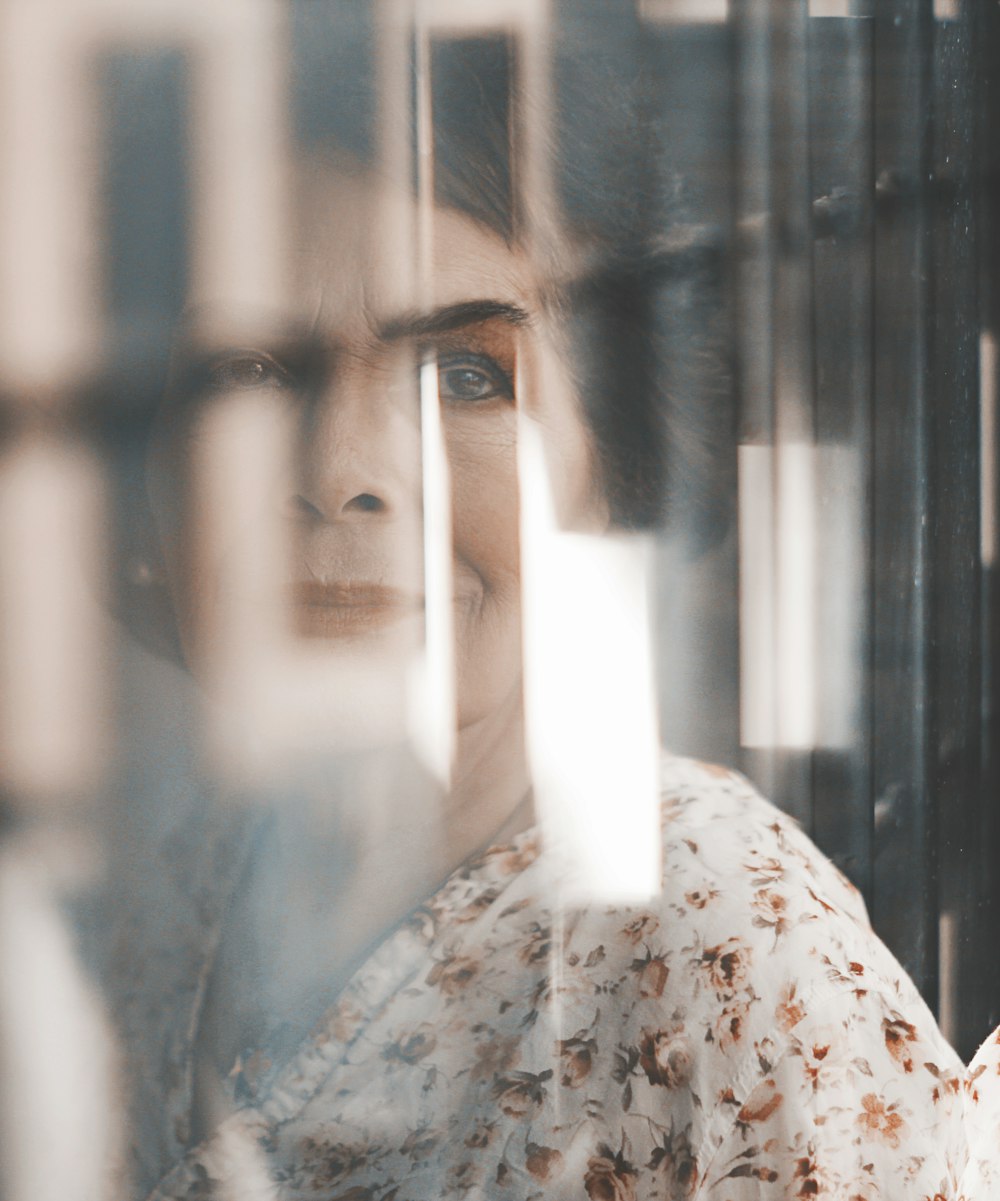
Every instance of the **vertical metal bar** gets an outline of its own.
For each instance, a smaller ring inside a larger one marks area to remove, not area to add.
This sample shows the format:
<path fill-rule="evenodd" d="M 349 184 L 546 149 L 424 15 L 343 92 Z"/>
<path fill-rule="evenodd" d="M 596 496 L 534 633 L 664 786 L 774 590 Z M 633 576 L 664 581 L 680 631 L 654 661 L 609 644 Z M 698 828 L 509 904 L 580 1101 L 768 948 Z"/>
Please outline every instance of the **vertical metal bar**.
<path fill-rule="evenodd" d="M 1000 10 L 993 6 L 974 6 L 971 15 L 976 54 L 977 174 L 974 184 L 980 222 L 979 284 L 981 336 L 980 370 L 981 444 L 983 493 L 981 519 L 984 538 L 981 600 L 983 661 L 981 705 L 983 817 L 979 843 L 980 870 L 990 882 L 989 891 L 994 916 L 989 923 L 989 944 L 995 943 L 1000 905 L 1000 882 L 994 867 L 1000 859 L 1000 808 L 995 801 L 1000 792 L 1000 591 L 997 575 L 997 532 L 1000 527 L 1000 434 L 997 407 L 1000 402 L 1000 211 Z M 1000 1020 L 1000 970 L 995 957 L 988 956 L 982 968 L 990 999 L 984 1029 L 994 1029 Z"/>
<path fill-rule="evenodd" d="M 768 795 L 776 796 L 777 776 L 773 732 L 776 722 L 776 697 L 771 671 L 775 658 L 773 499 L 770 467 L 763 464 L 774 439 L 773 390 L 773 314 L 770 301 L 774 280 L 772 229 L 768 217 L 772 194 L 770 171 L 772 137 L 769 106 L 771 52 L 766 0 L 740 0 L 732 5 L 736 150 L 733 170 L 736 264 L 734 279 L 738 385 L 740 465 L 739 482 L 741 525 L 738 534 L 742 556 L 749 536 L 745 512 L 759 541 L 752 563 L 758 574 L 754 579 L 740 566 L 740 657 L 742 762 L 744 767 Z M 747 729 L 748 721 L 760 726 L 760 733 Z"/>
<path fill-rule="evenodd" d="M 825 17 L 810 19 L 810 151 L 813 186 L 816 394 L 816 431 L 819 444 L 817 534 L 821 544 L 822 583 L 816 599 L 818 628 L 825 632 L 818 646 L 817 749 L 814 758 L 814 834 L 819 844 L 869 897 L 871 892 L 870 570 L 872 306 L 873 152 L 871 118 L 872 21 L 863 18 Z"/>
<path fill-rule="evenodd" d="M 427 715 L 428 757 L 444 789 L 450 788 L 454 766 L 457 731 L 456 662 L 453 613 L 453 550 L 450 476 L 440 404 L 436 357 L 420 364 L 420 419 L 422 462 L 425 624 L 424 679 L 425 696 L 417 706 Z M 434 276 L 437 247 L 435 241 L 435 154 L 432 39 L 421 6 L 417 5 L 415 29 L 415 96 L 417 219 L 417 297 L 419 306 L 428 311 L 434 303 Z"/>
<path fill-rule="evenodd" d="M 811 759 L 815 736 L 815 606 L 817 555 L 814 518 L 815 492 L 812 339 L 812 277 L 807 97 L 808 53 L 805 3 L 773 4 L 759 1 L 735 6 L 740 51 L 741 151 L 740 226 L 755 241 L 741 257 L 743 301 L 740 311 L 742 442 L 769 445 L 773 523 L 770 596 L 761 603 L 771 607 L 770 653 L 744 640 L 743 672 L 773 661 L 770 736 L 766 720 L 753 740 L 744 722 L 744 744 L 756 741 L 759 749 L 746 755 L 747 766 L 780 805 L 811 827 Z M 766 705 L 763 689 L 759 700 L 744 691 L 744 705 Z M 755 583 L 744 575 L 740 587 L 746 599 Z M 760 565 L 761 587 L 768 567 Z M 741 491 L 752 486 L 744 474 Z M 759 497 L 746 498 L 758 509 Z"/>
<path fill-rule="evenodd" d="M 926 183 L 930 167 L 932 13 L 929 0 L 888 0 L 875 6 L 874 95 L 876 200 L 875 253 L 873 468 L 873 749 L 872 788 L 875 816 L 872 909 L 873 923 L 926 996 L 936 1000 L 936 896 L 927 769 L 928 500 L 929 308 L 929 220 Z"/>
<path fill-rule="evenodd" d="M 975 106 L 976 72 L 969 17 L 965 16 L 936 24 L 934 53 L 933 224 L 932 274 L 935 316 L 932 335 L 933 401 L 931 408 L 931 467 L 934 495 L 930 534 L 934 566 L 930 646 L 932 709 L 931 771 L 938 833 L 939 911 L 953 916 L 956 943 L 950 963 L 941 962 L 940 995 L 953 998 L 953 1028 L 943 1030 L 966 1059 L 972 1056 L 986 1032 L 991 999 L 988 982 L 981 973 L 982 947 L 989 944 L 996 912 L 989 888 L 995 871 L 979 857 L 986 801 L 981 780 L 981 647 L 980 416 L 978 256 L 979 246 L 974 174 L 977 147 Z"/>
<path fill-rule="evenodd" d="M 776 511 L 778 670 L 778 732 L 784 760 L 779 799 L 812 830 L 812 754 L 817 738 L 817 649 L 816 602 L 819 591 L 817 575 L 821 560 L 817 534 L 814 404 L 812 246 L 808 105 L 810 74 L 806 3 L 772 5 L 772 160 L 773 186 L 771 212 L 775 233 L 773 406 L 774 414 Z"/>

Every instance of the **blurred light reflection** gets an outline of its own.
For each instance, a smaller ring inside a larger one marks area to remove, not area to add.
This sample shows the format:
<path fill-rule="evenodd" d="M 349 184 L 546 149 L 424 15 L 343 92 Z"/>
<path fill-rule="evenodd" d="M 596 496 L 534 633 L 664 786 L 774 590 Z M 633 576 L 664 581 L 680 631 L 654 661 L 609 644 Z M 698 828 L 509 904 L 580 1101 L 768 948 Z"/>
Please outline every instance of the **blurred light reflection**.
<path fill-rule="evenodd" d="M 658 743 L 649 605 L 652 552 L 651 539 L 640 535 L 593 535 L 564 531 L 558 523 L 549 479 L 542 430 L 527 416 L 520 422 L 518 451 L 521 492 L 522 577 L 527 744 L 537 809 L 544 827 L 569 859 L 568 901 L 639 902 L 657 893 L 660 885 Z"/>

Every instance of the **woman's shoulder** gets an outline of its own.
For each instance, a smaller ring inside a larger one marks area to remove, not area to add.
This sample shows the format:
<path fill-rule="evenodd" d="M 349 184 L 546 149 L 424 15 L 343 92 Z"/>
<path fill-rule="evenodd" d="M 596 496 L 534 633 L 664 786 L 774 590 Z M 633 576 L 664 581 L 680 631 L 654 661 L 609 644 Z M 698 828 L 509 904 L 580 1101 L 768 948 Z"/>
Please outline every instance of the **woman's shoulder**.
<path fill-rule="evenodd" d="M 735 1189 L 774 1186 L 760 1195 L 788 1195 L 795 1169 L 808 1161 L 807 1144 L 823 1144 L 824 1173 L 857 1158 L 857 1179 L 873 1158 L 905 1189 L 915 1183 L 902 1161 L 920 1151 L 909 1137 L 935 1124 L 947 1142 L 961 1066 L 912 982 L 871 928 L 861 896 L 799 828 L 738 773 L 669 756 L 663 765 L 663 872 L 661 892 L 642 906 L 591 908 L 578 914 L 565 949 L 563 987 L 572 988 L 576 971 L 603 1001 L 597 1044 L 613 1040 L 618 1055 L 622 1114 L 662 1115 L 665 1100 L 688 1141 L 701 1178 Z M 943 1146 L 916 1174 L 922 1184 L 959 1160 Z"/>
<path fill-rule="evenodd" d="M 886 1002 L 933 1022 L 909 977 L 872 929 L 861 894 L 790 817 L 771 804 L 738 772 L 671 755 L 663 756 L 661 800 L 662 866 L 660 890 L 640 904 L 581 905 L 565 924 L 570 969 L 581 965 L 612 980 L 643 972 L 646 982 L 668 977 L 671 1004 L 716 1023 L 732 1022 L 731 995 L 744 995 L 739 1010 L 764 1037 L 770 1026 L 785 1026 L 795 1013 L 821 1006 L 827 1000 L 871 991 L 884 995 Z M 711 1044 L 716 1034 L 706 1028 L 701 1036 Z"/>
<path fill-rule="evenodd" d="M 752 899 L 756 928 L 778 925 L 783 933 L 794 919 L 830 924 L 832 919 L 845 919 L 866 935 L 871 931 L 867 913 L 861 893 L 810 840 L 796 821 L 763 797 L 745 776 L 732 769 L 665 754 L 661 766 L 661 801 L 664 895 L 675 894 L 682 884 L 702 878 L 718 895 L 688 899 L 689 888 L 684 887 L 685 901 L 703 909 L 716 900 L 733 909 Z M 784 912 L 793 903 L 798 912 Z"/>
<path fill-rule="evenodd" d="M 862 1043 L 907 1065 L 911 1048 L 920 1042 L 922 1056 L 948 1075 L 960 1067 L 913 982 L 872 929 L 860 894 L 814 845 L 795 822 L 767 801 L 739 773 L 669 756 L 664 762 L 662 813 L 662 890 L 641 905 L 584 907 L 566 924 L 562 988 L 605 996 L 604 1022 L 614 1014 L 624 1044 L 635 1046 L 688 1047 L 692 1060 L 692 1081 L 701 1074 L 716 1081 L 737 1078 L 744 1068 L 749 1082 L 785 1054 L 801 1055 L 813 1031 L 832 1022 L 844 1037 L 855 1038 L 863 1060 Z"/>

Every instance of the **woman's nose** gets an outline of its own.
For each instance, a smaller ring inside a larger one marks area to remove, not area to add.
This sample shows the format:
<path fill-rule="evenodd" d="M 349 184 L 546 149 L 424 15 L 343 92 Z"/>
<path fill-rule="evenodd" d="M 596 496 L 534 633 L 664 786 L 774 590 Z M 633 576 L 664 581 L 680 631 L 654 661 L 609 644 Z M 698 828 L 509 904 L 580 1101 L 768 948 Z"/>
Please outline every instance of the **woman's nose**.
<path fill-rule="evenodd" d="M 311 520 L 329 523 L 399 518 L 412 510 L 419 493 L 420 449 L 417 423 L 385 380 L 346 376 L 335 382 L 313 408 L 304 431 L 303 479 L 293 502 L 298 511 Z"/>

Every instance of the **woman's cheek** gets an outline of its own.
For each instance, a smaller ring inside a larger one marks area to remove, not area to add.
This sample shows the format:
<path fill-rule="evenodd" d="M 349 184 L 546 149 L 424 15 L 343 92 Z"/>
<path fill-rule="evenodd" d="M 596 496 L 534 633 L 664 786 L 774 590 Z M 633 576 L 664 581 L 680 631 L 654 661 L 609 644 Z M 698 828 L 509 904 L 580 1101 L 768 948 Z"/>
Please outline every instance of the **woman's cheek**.
<path fill-rule="evenodd" d="M 449 422 L 446 433 L 453 507 L 453 536 L 456 561 L 460 568 L 471 569 L 480 579 L 485 592 L 506 591 L 517 584 L 519 576 L 519 511 L 516 442 L 516 415 L 512 409 L 496 414 L 479 414 L 479 429 L 474 425 L 475 413 Z"/>

